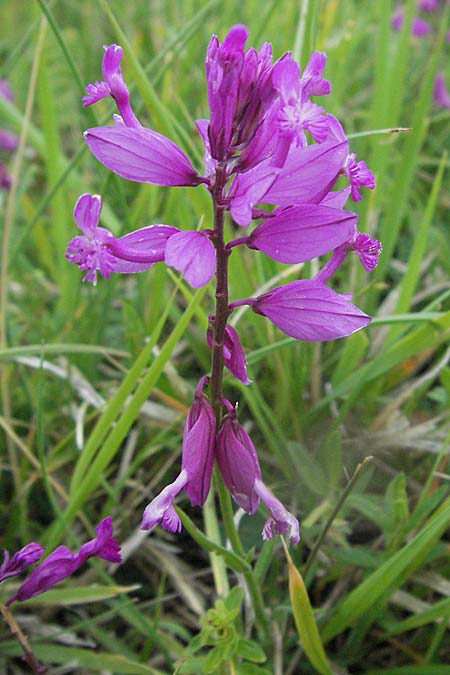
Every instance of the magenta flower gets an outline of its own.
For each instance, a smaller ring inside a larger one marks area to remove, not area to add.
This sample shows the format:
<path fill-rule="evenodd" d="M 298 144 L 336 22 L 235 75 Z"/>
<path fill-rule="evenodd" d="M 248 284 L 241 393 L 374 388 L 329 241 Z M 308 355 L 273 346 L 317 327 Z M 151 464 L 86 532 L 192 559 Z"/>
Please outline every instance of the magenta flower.
<path fill-rule="evenodd" d="M 104 81 L 92 84 L 88 84 L 86 88 L 86 94 L 82 100 L 85 107 L 94 103 L 107 96 L 112 96 L 118 108 L 123 121 L 128 127 L 140 127 L 140 124 L 130 105 L 130 95 L 127 87 L 123 79 L 120 67 L 120 62 L 122 59 L 122 48 L 115 44 L 102 46 L 105 51 L 102 63 L 102 70 Z"/>
<path fill-rule="evenodd" d="M 323 284 L 314 280 L 298 280 L 276 288 L 254 299 L 249 299 L 248 303 L 254 312 L 267 317 L 286 334 L 297 339 L 308 341 L 321 341 L 335 339 L 349 335 L 369 324 L 372 319 L 350 303 L 346 296 L 338 294 Z"/>
<path fill-rule="evenodd" d="M 420 38 L 432 32 L 432 25 L 420 16 L 415 16 L 412 21 L 411 28 L 411 35 Z M 394 13 L 391 20 L 392 27 L 395 31 L 399 31 L 402 28 L 404 20 L 404 12 L 403 7 L 398 7 Z M 418 9 L 424 9 L 419 2 Z"/>
<path fill-rule="evenodd" d="M 315 141 L 320 143 L 326 139 L 328 127 L 328 120 L 323 108 L 310 101 L 310 95 L 328 94 L 331 90 L 329 81 L 321 77 L 326 64 L 326 54 L 314 51 L 302 75 L 299 79 L 300 67 L 290 56 L 280 59 L 274 67 L 273 76 L 274 86 L 280 97 L 279 123 L 283 134 L 287 135 L 297 145 L 304 147 L 308 144 L 305 132 L 308 132 Z"/>
<path fill-rule="evenodd" d="M 260 159 L 257 149 L 260 145 L 260 134 L 265 133 L 264 124 L 268 111 L 273 103 L 274 91 L 272 81 L 272 59 L 271 46 L 265 42 L 257 53 L 252 47 L 245 52 L 244 48 L 248 35 L 248 29 L 242 25 L 234 25 L 228 33 L 221 44 L 215 34 L 208 45 L 205 63 L 210 120 L 208 134 L 211 155 L 215 160 L 222 161 L 232 158 L 236 152 L 243 153 L 236 163 L 242 167 L 248 168 Z M 252 149 L 249 147 L 256 141 Z"/>
<path fill-rule="evenodd" d="M 5 129 L 0 129 L 0 151 L 11 152 L 17 147 L 18 141 L 17 135 Z M 0 159 L 0 188 L 7 189 L 11 188 L 11 177 L 5 164 Z M 0 97 L 12 102 L 14 97 L 7 81 L 8 80 L 0 79 Z"/>
<path fill-rule="evenodd" d="M 350 238 L 356 229 L 357 215 L 351 212 L 344 211 L 327 206 L 312 204 L 299 204 L 279 211 L 275 211 L 273 216 L 268 218 L 251 233 L 247 239 L 246 244 L 251 248 L 260 250 L 273 259 L 287 264 L 307 261 L 323 254 L 336 247 Z"/>
<path fill-rule="evenodd" d="M 120 547 L 112 536 L 112 519 L 110 515 L 101 521 L 96 529 L 97 535 L 94 539 L 82 546 L 77 554 L 72 553 L 70 549 L 63 545 L 58 547 L 42 562 L 36 566 L 14 595 L 7 600 L 7 607 L 15 601 L 23 601 L 46 591 L 63 579 L 71 575 L 77 570 L 91 557 L 96 556 L 105 560 L 118 563 L 122 561 L 119 553 Z"/>
<path fill-rule="evenodd" d="M 245 355 L 237 331 L 229 323 L 226 327 L 223 348 L 224 363 L 228 370 L 239 380 L 246 385 L 251 384 L 251 380 L 248 378 Z M 213 346 L 213 330 L 212 325 L 215 319 L 214 315 L 210 315 L 209 320 L 209 326 L 207 332 L 207 343 L 211 350 Z"/>
<path fill-rule="evenodd" d="M 231 214 L 236 222 L 242 226 L 248 225 L 253 217 L 260 217 L 261 212 L 253 212 L 254 207 L 261 202 L 278 205 L 284 207 L 300 204 L 320 202 L 330 190 L 344 166 L 348 153 L 348 144 L 346 140 L 334 140 L 298 149 L 292 145 L 282 168 L 273 166 L 270 159 L 260 163 L 257 167 L 236 176 L 229 193 Z"/>
<path fill-rule="evenodd" d="M 380 242 L 364 233 L 357 232 L 351 243 L 351 247 L 355 253 L 359 258 L 362 265 L 367 272 L 372 271 L 377 266 L 382 247 Z"/>
<path fill-rule="evenodd" d="M 41 556 L 44 550 L 43 546 L 35 542 L 31 542 L 15 553 L 11 559 L 8 552 L 4 548 L 4 556 L 2 564 L 0 567 L 0 582 L 9 577 L 15 576 L 19 574 L 28 566 L 36 562 Z"/>
<path fill-rule="evenodd" d="M 260 499 L 269 510 L 270 516 L 263 529 L 263 539 L 270 539 L 276 534 L 282 534 L 287 533 L 292 544 L 297 544 L 300 538 L 299 524 L 296 518 L 286 510 L 279 500 L 271 493 L 263 483 L 257 455 L 253 443 L 244 428 L 237 421 L 235 411 L 229 402 L 225 401 L 227 412 L 217 436 L 216 447 L 216 459 L 224 481 L 233 498 L 240 507 L 249 514 L 253 514 L 256 510 Z"/>
<path fill-rule="evenodd" d="M 78 265 L 86 273 L 82 281 L 90 281 L 95 285 L 97 281 L 97 271 L 108 279 L 111 272 L 132 273 L 148 269 L 154 263 L 164 260 L 165 250 L 168 239 L 175 233 L 180 231 L 176 228 L 165 225 L 152 225 L 117 238 L 108 230 L 98 226 L 103 201 L 99 195 L 92 195 L 85 193 L 78 198 L 74 210 L 74 220 L 83 234 L 72 239 L 68 244 L 65 255 L 68 260 Z"/>
<path fill-rule="evenodd" d="M 349 179 L 350 183 L 352 199 L 357 202 L 363 198 L 359 190 L 360 186 L 365 186 L 371 189 L 375 189 L 375 179 L 372 172 L 363 160 L 356 162 L 356 156 L 354 152 L 347 155 L 343 165 L 341 172 Z M 332 115 L 328 115 L 329 121 L 328 140 L 334 139 L 344 141 L 346 136 L 342 126 L 337 118 Z"/>
<path fill-rule="evenodd" d="M 167 242 L 165 253 L 165 263 L 183 273 L 184 277 L 192 287 L 198 288 L 206 284 L 214 275 L 216 263 L 216 256 L 214 247 L 205 231 L 201 232 L 193 231 L 184 231 L 174 234 Z"/>
<path fill-rule="evenodd" d="M 173 502 L 184 487 L 192 505 L 203 505 L 209 491 L 214 455 L 235 501 L 252 514 L 261 499 L 271 511 L 263 532 L 264 539 L 287 532 L 292 542 L 299 541 L 299 523 L 265 487 L 253 445 L 221 391 L 224 365 L 242 384 L 250 384 L 239 334 L 226 321 L 237 305 L 249 304 L 254 312 L 265 316 L 289 336 L 307 341 L 335 339 L 352 333 L 369 324 L 370 318 L 352 304 L 348 296 L 337 294 L 325 284 L 352 250 L 368 271 L 376 265 L 381 248 L 378 241 L 358 232 L 356 214 L 342 210 L 349 195 L 359 201 L 362 187 L 375 188 L 374 176 L 363 160 L 357 161 L 340 122 L 311 98 L 328 94 L 332 86 L 324 76 L 326 54 L 314 51 L 303 72 L 288 51 L 273 63 L 271 45 L 266 43 L 257 50 L 245 47 L 249 31 L 242 25 L 234 25 L 221 41 L 213 34 L 207 49 L 205 68 L 210 118 L 197 120 L 196 127 L 203 144 L 204 176 L 200 175 L 184 152 L 169 138 L 142 126 L 134 113 L 120 67 L 122 51 L 118 45 L 106 46 L 102 64 L 103 81 L 87 85 L 84 106 L 111 95 L 120 111 L 112 126 L 93 127 L 85 132 L 85 139 L 94 156 L 113 172 L 128 180 L 166 186 L 205 186 L 213 200 L 214 229 L 186 230 L 164 225 L 153 225 L 119 237 L 98 226 L 101 198 L 83 194 L 76 206 L 75 219 L 83 234 L 70 241 L 66 256 L 87 272 L 85 278 L 95 282 L 97 271 L 107 277 L 112 272 L 139 271 L 160 260 L 182 273 L 189 284 L 197 289 L 215 277 L 216 312 L 210 315 L 206 340 L 212 352 L 211 376 L 201 378 L 184 427 L 181 470 L 177 478 L 145 507 L 141 528 L 148 530 L 159 524 L 174 533 L 182 528 Z M 257 297 L 229 302 L 227 282 L 227 259 L 239 244 L 257 250 L 284 264 L 303 262 L 332 251 L 332 255 L 314 279 L 297 280 Z M 239 236 L 227 242 L 224 237 L 224 217 L 227 211 L 240 227 L 255 225 L 246 236 Z M 333 189 L 340 175 L 348 178 L 349 186 L 339 190 Z M 223 405 L 227 411 L 216 437 L 216 428 Z M 203 390 L 206 381 L 210 379 L 210 403 Z"/>
<path fill-rule="evenodd" d="M 314 278 L 315 282 L 326 283 L 342 264 L 346 257 L 349 251 L 353 251 L 358 257 L 362 265 L 367 272 L 371 272 L 377 265 L 382 249 L 381 243 L 377 240 L 370 237 L 366 233 L 361 233 L 356 230 L 351 237 L 343 244 L 337 247 L 330 258 Z"/>
<path fill-rule="evenodd" d="M 438 105 L 442 107 L 450 109 L 450 93 L 446 87 L 445 78 L 443 72 L 440 71 L 436 73 L 434 84 L 433 95 L 434 102 Z"/>
<path fill-rule="evenodd" d="M 439 0 L 418 0 L 417 5 L 417 9 L 424 11 L 432 12 L 438 10 L 439 8 Z"/>
<path fill-rule="evenodd" d="M 208 400 L 202 391 L 207 377 L 202 377 L 196 388 L 194 401 L 189 411 L 184 428 L 182 451 L 182 470 L 174 482 L 164 488 L 162 492 L 147 505 L 143 515 L 141 529 L 146 530 L 152 529 L 158 523 L 171 532 L 181 531 L 181 522 L 173 507 L 173 500 L 183 487 L 193 506 L 202 506 L 208 495 L 214 459 L 214 449 L 216 422 L 214 412 Z"/>
<path fill-rule="evenodd" d="M 113 126 L 95 127 L 87 130 L 84 135 L 86 141 L 91 151 L 97 159 L 113 172 L 131 181 L 146 182 L 166 186 L 194 186 L 206 181 L 197 174 L 188 158 L 176 144 L 166 137 L 150 129 L 142 127 L 128 127 L 122 124 L 117 124 Z"/>

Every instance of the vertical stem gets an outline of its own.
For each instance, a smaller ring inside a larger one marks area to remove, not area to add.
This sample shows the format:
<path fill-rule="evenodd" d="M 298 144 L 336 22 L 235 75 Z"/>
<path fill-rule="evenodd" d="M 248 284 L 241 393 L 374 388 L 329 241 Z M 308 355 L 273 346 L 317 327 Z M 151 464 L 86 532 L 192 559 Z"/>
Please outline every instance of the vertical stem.
<path fill-rule="evenodd" d="M 26 637 L 22 632 L 8 608 L 2 604 L 0 604 L 0 611 L 9 627 L 13 636 L 20 644 L 24 652 L 24 659 L 31 669 L 36 675 L 42 675 L 47 672 L 46 667 L 39 663 L 33 653 Z"/>
<path fill-rule="evenodd" d="M 223 374 L 224 363 L 223 350 L 225 331 L 230 310 L 228 304 L 228 262 L 229 250 L 226 249 L 224 239 L 224 220 L 225 206 L 223 202 L 223 190 L 227 179 L 226 168 L 223 163 L 219 163 L 216 168 L 215 184 L 211 191 L 214 205 L 214 231 L 211 239 L 216 250 L 216 308 L 213 329 L 212 360 L 210 385 L 211 401 L 218 423 L 220 423 Z"/>
<path fill-rule="evenodd" d="M 226 248 L 224 238 L 224 216 L 226 207 L 223 201 L 223 191 L 227 178 L 225 163 L 218 162 L 216 169 L 215 183 L 211 191 L 214 208 L 214 230 L 211 238 L 216 251 L 216 306 L 213 326 L 212 359 L 210 386 L 211 403 L 216 414 L 217 426 L 220 424 L 222 412 L 222 389 L 224 364 L 223 347 L 226 327 L 228 318 L 231 312 L 228 300 L 228 257 L 231 251 Z M 225 528 L 233 549 L 239 555 L 245 558 L 245 553 L 234 524 L 231 503 L 220 475 L 216 472 L 217 486 Z M 260 636 L 264 640 L 268 634 L 268 621 L 265 614 L 261 591 L 256 582 L 253 572 L 244 574 L 251 597 Z"/>

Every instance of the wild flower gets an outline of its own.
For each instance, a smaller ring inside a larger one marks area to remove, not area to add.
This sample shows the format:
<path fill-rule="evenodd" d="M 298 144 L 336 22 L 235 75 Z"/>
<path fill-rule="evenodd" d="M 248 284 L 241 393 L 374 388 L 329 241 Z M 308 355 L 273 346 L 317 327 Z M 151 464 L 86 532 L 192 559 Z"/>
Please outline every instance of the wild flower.
<path fill-rule="evenodd" d="M 84 279 L 96 283 L 97 271 L 107 278 L 111 272 L 136 272 L 162 261 L 180 271 L 191 286 L 200 287 L 216 277 L 216 306 L 209 318 L 207 341 L 212 353 L 210 374 L 201 377 L 184 427 L 181 473 L 151 501 L 144 511 L 142 527 L 149 530 L 157 523 L 175 533 L 182 525 L 172 503 L 183 487 L 193 505 L 203 505 L 208 493 L 214 459 L 233 498 L 248 513 L 254 513 L 261 499 L 271 513 L 262 533 L 264 538 L 287 532 L 292 543 L 299 541 L 299 523 L 264 485 L 253 442 L 237 419 L 235 408 L 223 395 L 222 379 L 224 366 L 240 381 L 250 385 L 244 353 L 237 331 L 227 321 L 235 308 L 245 304 L 294 338 L 313 342 L 344 337 L 366 326 L 372 319 L 350 302 L 348 295 L 338 294 L 326 284 L 350 251 L 355 251 L 367 272 L 375 267 L 381 248 L 379 242 L 357 231 L 357 214 L 343 209 L 349 194 L 355 202 L 362 198 L 361 187 L 375 188 L 374 176 L 363 160 L 356 161 L 341 123 L 314 100 L 331 92 L 331 84 L 323 75 L 326 64 L 326 53 L 314 51 L 303 71 L 288 52 L 273 62 L 271 44 L 265 43 L 258 49 L 244 47 L 249 33 L 243 24 L 231 28 L 221 43 L 214 34 L 207 48 L 205 64 L 209 118 L 197 120 L 196 127 L 204 147 L 203 176 L 173 141 L 140 123 L 132 108 L 121 70 L 122 49 L 117 45 L 106 46 L 102 64 L 103 80 L 87 85 L 83 105 L 90 105 L 109 95 L 115 100 L 119 112 L 112 125 L 89 128 L 83 136 L 93 155 L 110 170 L 128 180 L 167 186 L 201 186 L 211 194 L 214 213 L 213 228 L 181 230 L 169 225 L 153 225 L 117 238 L 98 224 L 102 200 L 98 196 L 82 195 L 75 206 L 75 220 L 83 234 L 70 242 L 65 256 L 86 272 Z M 304 262 L 331 252 L 331 257 L 313 279 L 300 279 L 272 289 L 260 296 L 228 301 L 228 259 L 236 246 L 247 246 L 285 264 Z M 226 212 L 245 233 L 227 242 L 224 237 L 224 220 Z M 340 177 L 350 184 L 342 189 L 333 189 Z"/>
<path fill-rule="evenodd" d="M 416 9 L 419 14 L 413 17 L 411 27 L 411 35 L 416 38 L 422 38 L 436 33 L 436 23 L 440 20 L 439 11 L 444 9 L 444 5 L 449 4 L 447 0 L 418 0 L 416 3 Z M 443 72 L 438 71 L 435 76 L 433 92 L 433 100 L 436 105 L 446 108 L 450 108 L 450 94 L 447 89 Z M 404 22 L 405 14 L 403 5 L 398 5 L 392 17 L 391 22 L 392 28 L 396 31 L 400 30 Z M 447 42 L 450 42 L 450 31 L 448 31 L 445 37 Z M 419 13 L 423 11 L 427 17 L 426 19 Z"/>
<path fill-rule="evenodd" d="M 30 574 L 21 585 L 14 595 L 7 600 L 6 605 L 10 605 L 16 601 L 23 601 L 42 593 L 48 590 L 63 579 L 71 575 L 76 571 L 91 557 L 95 556 L 111 562 L 122 562 L 119 553 L 120 547 L 112 536 L 112 519 L 110 515 L 101 521 L 96 529 L 97 536 L 92 540 L 82 545 L 78 553 L 74 553 L 66 546 L 59 546 L 34 568 Z M 35 543 L 30 543 L 13 556 L 10 561 L 5 557 L 0 573 L 3 572 L 3 578 L 19 574 L 27 566 L 37 561 L 42 555 L 43 547 Z"/>

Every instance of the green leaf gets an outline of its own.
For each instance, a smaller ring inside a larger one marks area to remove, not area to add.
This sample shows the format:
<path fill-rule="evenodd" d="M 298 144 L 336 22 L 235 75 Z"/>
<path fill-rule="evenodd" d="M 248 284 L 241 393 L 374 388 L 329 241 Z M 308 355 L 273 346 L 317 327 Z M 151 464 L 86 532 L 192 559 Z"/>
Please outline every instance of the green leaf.
<path fill-rule="evenodd" d="M 450 519 L 450 497 L 448 497 L 423 528 L 410 542 L 387 560 L 372 574 L 367 578 L 340 603 L 330 620 L 325 625 L 322 632 L 322 639 L 326 642 L 353 624 L 377 603 L 388 599 L 396 589 L 400 587 L 413 571 L 421 565 L 427 556 L 431 548 L 439 539 L 448 526 Z"/>
<path fill-rule="evenodd" d="M 260 666 L 253 663 L 244 663 L 239 665 L 239 669 L 236 675 L 273 675 L 273 670 L 272 672 Z"/>
<path fill-rule="evenodd" d="M 391 628 L 389 628 L 389 634 L 399 634 L 433 622 L 437 622 L 444 621 L 449 622 L 450 610 L 450 598 L 434 603 L 429 609 L 426 609 L 417 614 L 397 623 Z"/>
<path fill-rule="evenodd" d="M 249 640 L 240 639 L 237 646 L 235 654 L 247 660 L 257 663 L 262 663 L 266 661 L 266 656 L 264 652 L 260 646 L 254 642 Z"/>
<path fill-rule="evenodd" d="M 291 558 L 284 540 L 282 540 L 288 565 L 290 598 L 295 622 L 301 645 L 310 661 L 321 675 L 331 675 L 331 671 L 322 643 L 317 626 L 308 594 L 301 575 L 295 566 Z"/>
<path fill-rule="evenodd" d="M 118 675 L 165 675 L 161 671 L 141 663 L 133 661 L 120 655 L 114 655 L 109 653 L 51 644 L 32 644 L 33 653 L 40 662 L 47 664 L 71 664 L 80 674 L 88 669 L 98 672 L 108 671 Z M 22 652 L 21 648 L 17 643 L 2 644 L 2 653 L 19 656 Z"/>
<path fill-rule="evenodd" d="M 38 596 L 27 600 L 27 605 L 55 605 L 64 606 L 96 602 L 100 602 L 117 596 L 124 593 L 130 593 L 142 587 L 138 584 L 130 586 L 99 586 L 101 585 L 76 587 L 72 586 L 64 588 L 50 590 Z"/>
<path fill-rule="evenodd" d="M 225 645 L 216 645 L 208 654 L 204 661 L 204 672 L 208 674 L 217 672 L 217 669 L 226 657 L 226 649 Z"/>
<path fill-rule="evenodd" d="M 239 612 L 243 599 L 243 589 L 239 586 L 234 586 L 230 592 L 224 600 L 224 604 L 227 610 L 234 612 Z"/>

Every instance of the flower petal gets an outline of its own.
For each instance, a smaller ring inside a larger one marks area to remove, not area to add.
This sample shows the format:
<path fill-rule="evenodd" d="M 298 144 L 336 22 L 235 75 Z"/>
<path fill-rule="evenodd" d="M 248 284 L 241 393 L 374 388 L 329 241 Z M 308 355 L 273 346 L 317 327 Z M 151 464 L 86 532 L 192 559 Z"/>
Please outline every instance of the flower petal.
<path fill-rule="evenodd" d="M 267 317 L 279 328 L 288 335 L 297 339 L 308 341 L 321 341 L 334 339 L 349 335 L 366 326 L 372 319 L 348 301 L 347 297 L 336 293 L 322 283 L 311 280 L 298 280 L 272 290 L 253 300 L 251 304 L 253 311 Z"/>
<path fill-rule="evenodd" d="M 301 203 L 312 202 L 319 203 L 331 188 L 344 164 L 348 154 L 348 144 L 345 140 L 340 142 L 332 141 L 326 141 L 322 143 L 310 145 L 300 150 L 292 146 L 283 168 L 265 195 L 263 201 L 284 206 Z"/>
<path fill-rule="evenodd" d="M 290 264 L 306 261 L 330 251 L 351 237 L 355 230 L 357 215 L 353 213 L 325 206 L 313 204 L 301 204 L 284 210 L 269 218 L 255 229 L 250 235 L 247 242 L 248 246 L 262 251 L 275 260 Z"/>
<path fill-rule="evenodd" d="M 197 173 L 187 157 L 175 143 L 166 137 L 152 130 L 141 127 L 128 127 L 124 125 L 96 127 L 87 130 L 84 135 L 86 141 L 91 151 L 98 160 L 115 173 L 129 180 L 168 186 L 194 186 L 205 181 Z"/>
<path fill-rule="evenodd" d="M 138 263 L 150 263 L 159 262 L 164 260 L 166 245 L 169 238 L 180 231 L 178 228 L 161 224 L 155 224 L 137 230 L 113 240 L 109 245 L 110 251 L 117 257 L 127 261 Z"/>
<path fill-rule="evenodd" d="M 95 235 L 102 207 L 102 199 L 100 195 L 84 193 L 78 199 L 75 205 L 73 214 L 75 222 L 81 231 L 86 235 Z"/>
<path fill-rule="evenodd" d="M 208 237 L 204 233 L 193 231 L 182 231 L 170 237 L 167 242 L 165 254 L 165 263 L 180 271 L 191 286 L 195 288 L 199 288 L 208 282 L 212 277 L 215 271 L 215 249 Z"/>

